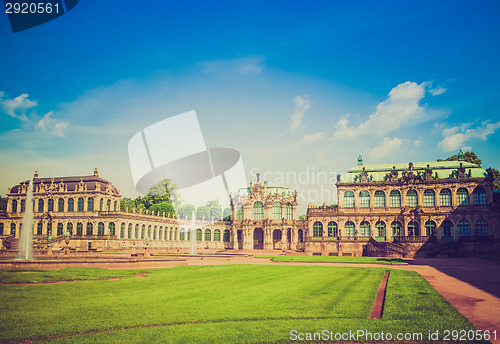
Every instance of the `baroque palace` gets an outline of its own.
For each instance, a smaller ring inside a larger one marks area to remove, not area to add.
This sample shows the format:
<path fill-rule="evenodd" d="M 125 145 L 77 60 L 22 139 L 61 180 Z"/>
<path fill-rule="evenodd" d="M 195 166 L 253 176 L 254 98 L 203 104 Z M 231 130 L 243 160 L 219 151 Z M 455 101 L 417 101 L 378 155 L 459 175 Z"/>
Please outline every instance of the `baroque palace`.
<path fill-rule="evenodd" d="M 478 254 L 500 249 L 500 202 L 495 200 L 491 175 L 477 165 L 463 161 L 463 155 L 459 155 L 459 161 L 448 161 L 421 163 L 364 165 L 360 156 L 357 166 L 336 180 L 338 206 L 308 205 L 306 221 L 297 218 L 297 193 L 282 187 L 270 186 L 257 175 L 257 181 L 242 192 L 231 196 L 232 217 L 230 221 L 196 221 L 196 239 L 198 248 L 214 251 L 227 249 L 240 250 L 298 250 L 311 255 L 376 256 L 449 255 Z M 188 252 L 191 221 L 168 214 L 133 212 L 120 208 L 120 191 L 108 181 L 100 178 L 96 169 L 91 176 L 39 178 L 37 171 L 33 178 L 34 247 L 42 252 L 51 244 L 54 251 L 63 248 L 69 237 L 69 248 L 78 251 L 127 250 L 133 247 L 148 247 L 169 250 L 173 252 Z M 28 180 L 8 189 L 7 213 L 0 213 L 0 249 L 5 250 L 16 246 L 22 227 L 22 220 L 27 208 Z"/>

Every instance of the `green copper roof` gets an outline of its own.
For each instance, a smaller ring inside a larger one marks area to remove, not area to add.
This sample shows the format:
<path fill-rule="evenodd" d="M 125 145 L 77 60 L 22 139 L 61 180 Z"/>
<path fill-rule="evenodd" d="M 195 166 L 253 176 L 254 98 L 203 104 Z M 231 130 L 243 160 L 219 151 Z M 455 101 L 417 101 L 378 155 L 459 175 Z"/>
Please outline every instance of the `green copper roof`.
<path fill-rule="evenodd" d="M 476 164 L 463 161 L 443 161 L 439 162 L 423 162 L 413 163 L 413 173 L 423 175 L 428 164 L 432 172 L 433 178 L 437 172 L 439 179 L 451 178 L 460 166 L 460 162 L 466 170 L 466 175 L 468 175 L 470 169 L 470 178 L 482 178 L 487 177 L 487 172 Z M 343 183 L 353 183 L 355 178 L 360 175 L 364 168 L 367 173 L 369 178 L 372 176 L 372 181 L 383 181 L 387 174 L 393 170 L 393 166 L 397 172 L 398 170 L 398 177 L 401 178 L 403 172 L 409 172 L 409 163 L 397 163 L 395 164 L 379 164 L 359 165 L 348 170 L 346 174 L 342 175 L 340 181 Z"/>

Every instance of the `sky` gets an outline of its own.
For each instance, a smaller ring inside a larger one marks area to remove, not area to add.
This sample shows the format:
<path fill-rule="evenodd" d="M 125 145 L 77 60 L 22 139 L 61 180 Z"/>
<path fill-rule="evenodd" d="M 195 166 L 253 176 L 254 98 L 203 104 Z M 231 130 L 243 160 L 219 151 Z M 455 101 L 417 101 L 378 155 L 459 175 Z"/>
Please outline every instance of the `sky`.
<path fill-rule="evenodd" d="M 112 182 L 127 197 L 138 197 L 129 165 L 128 142 L 137 132 L 162 119 L 192 110 L 196 111 L 207 147 L 232 148 L 240 152 L 248 181 L 254 180 L 257 172 L 272 185 L 283 185 L 299 192 L 299 214 L 303 214 L 308 204 L 336 203 L 335 178 L 357 164 L 357 156 L 361 155 L 365 164 L 434 161 L 468 150 L 474 151 L 487 167 L 500 168 L 500 114 L 498 109 L 500 70 L 500 3 L 496 1 L 358 1 L 278 1 L 226 2 L 170 1 L 154 2 L 85 0 L 60 18 L 25 31 L 12 33 L 6 13 L 0 13 L 0 192 L 5 195 L 9 187 L 32 177 L 36 169 L 42 177 L 80 175 L 90 175 L 97 166 L 100 176 Z"/>

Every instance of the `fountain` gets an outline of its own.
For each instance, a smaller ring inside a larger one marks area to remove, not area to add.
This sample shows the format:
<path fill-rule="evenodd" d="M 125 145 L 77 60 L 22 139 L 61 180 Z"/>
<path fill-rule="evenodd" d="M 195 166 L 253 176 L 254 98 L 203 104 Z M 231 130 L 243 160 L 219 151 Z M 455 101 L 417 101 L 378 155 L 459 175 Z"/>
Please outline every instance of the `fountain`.
<path fill-rule="evenodd" d="M 197 253 L 196 231 L 195 218 L 195 213 L 193 210 L 192 214 L 191 225 L 189 229 L 190 235 L 190 245 L 189 254 L 192 255 L 196 255 Z"/>
<path fill-rule="evenodd" d="M 25 211 L 22 222 L 22 228 L 20 232 L 19 250 L 18 255 L 18 259 L 27 260 L 33 259 L 33 224 L 34 220 L 33 209 L 33 179 L 31 179 L 28 186 L 26 202 Z"/>

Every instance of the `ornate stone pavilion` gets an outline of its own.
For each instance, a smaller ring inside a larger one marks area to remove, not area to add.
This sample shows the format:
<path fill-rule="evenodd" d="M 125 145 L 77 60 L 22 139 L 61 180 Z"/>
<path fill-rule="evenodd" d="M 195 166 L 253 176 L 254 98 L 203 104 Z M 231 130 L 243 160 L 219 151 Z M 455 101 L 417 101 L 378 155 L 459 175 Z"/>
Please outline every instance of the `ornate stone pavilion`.
<path fill-rule="evenodd" d="M 235 249 L 263 249 L 267 250 L 284 248 L 289 250 L 304 249 L 304 232 L 306 228 L 304 221 L 298 221 L 297 212 L 297 191 L 292 193 L 286 188 L 269 186 L 267 182 L 260 182 L 260 174 L 257 174 L 257 182 L 249 186 L 244 193 L 233 196 L 231 204 L 233 221 L 231 231 L 233 236 L 232 240 Z"/>
<path fill-rule="evenodd" d="M 459 155 L 459 161 L 451 161 L 399 164 L 386 164 L 364 165 L 360 156 L 358 160 L 358 166 L 349 170 L 346 174 L 338 178 L 337 186 L 338 206 L 334 207 L 308 205 L 308 234 L 306 238 L 305 249 L 309 253 L 328 255 L 401 255 L 410 256 L 418 252 L 426 254 L 438 254 L 441 250 L 454 251 L 463 254 L 469 251 L 478 252 L 498 249 L 500 215 L 498 204 L 494 203 L 492 179 L 488 172 L 474 164 L 463 161 L 463 155 Z"/>

